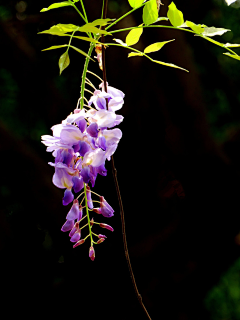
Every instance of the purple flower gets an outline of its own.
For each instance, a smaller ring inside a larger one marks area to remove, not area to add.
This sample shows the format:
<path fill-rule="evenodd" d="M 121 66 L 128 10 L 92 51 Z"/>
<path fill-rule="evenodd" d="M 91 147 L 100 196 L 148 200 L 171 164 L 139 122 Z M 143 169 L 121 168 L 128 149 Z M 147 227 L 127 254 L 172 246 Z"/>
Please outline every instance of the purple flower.
<path fill-rule="evenodd" d="M 86 187 L 87 201 L 88 207 L 89 209 L 93 209 L 93 203 L 91 198 L 91 194 L 90 187 L 88 186 Z"/>
<path fill-rule="evenodd" d="M 65 206 L 72 202 L 74 198 L 74 196 L 72 192 L 70 191 L 72 190 L 66 189 L 64 193 L 64 196 L 62 200 L 63 205 Z"/>
<path fill-rule="evenodd" d="M 67 220 L 75 220 L 79 218 L 79 203 L 77 199 L 73 201 L 73 204 L 71 208 L 66 217 Z"/>

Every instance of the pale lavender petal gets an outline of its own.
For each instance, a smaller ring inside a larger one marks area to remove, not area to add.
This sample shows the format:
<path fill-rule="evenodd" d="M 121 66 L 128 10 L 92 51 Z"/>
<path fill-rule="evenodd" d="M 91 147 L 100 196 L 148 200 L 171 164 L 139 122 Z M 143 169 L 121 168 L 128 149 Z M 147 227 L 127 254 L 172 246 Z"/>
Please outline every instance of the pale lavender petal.
<path fill-rule="evenodd" d="M 80 232 L 76 232 L 71 238 L 70 240 L 71 242 L 75 242 L 79 241 L 81 236 Z"/>
<path fill-rule="evenodd" d="M 66 217 L 67 220 L 74 220 L 78 218 L 79 216 L 79 203 L 77 199 L 73 201 L 73 204 L 71 208 Z"/>

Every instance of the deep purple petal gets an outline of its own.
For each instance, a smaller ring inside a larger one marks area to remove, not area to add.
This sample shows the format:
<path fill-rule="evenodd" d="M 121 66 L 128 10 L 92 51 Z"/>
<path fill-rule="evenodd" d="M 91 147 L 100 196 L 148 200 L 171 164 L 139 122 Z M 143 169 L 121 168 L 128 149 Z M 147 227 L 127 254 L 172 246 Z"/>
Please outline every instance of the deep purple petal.
<path fill-rule="evenodd" d="M 85 119 L 83 119 L 79 121 L 78 120 L 77 124 L 79 128 L 82 133 L 84 132 L 87 126 L 87 123 Z"/>
<path fill-rule="evenodd" d="M 84 141 L 80 141 L 79 144 L 80 147 L 79 152 L 82 157 L 84 157 L 85 154 L 90 150 L 90 146 Z"/>
<path fill-rule="evenodd" d="M 70 191 L 72 190 L 66 189 L 64 193 L 64 196 L 62 200 L 63 205 L 65 206 L 72 202 L 74 198 L 74 196 L 72 192 Z"/>
<path fill-rule="evenodd" d="M 89 201 L 87 201 L 89 209 L 93 209 L 93 203 L 91 197 L 91 193 L 90 188 L 88 185 L 86 188 L 87 193 L 86 191 L 87 195 L 87 200 Z"/>
<path fill-rule="evenodd" d="M 97 173 L 103 176 L 106 176 L 107 175 L 107 171 L 103 163 L 101 166 L 97 167 L 96 168 Z"/>
<path fill-rule="evenodd" d="M 75 193 L 77 193 L 84 187 L 83 178 L 81 176 L 79 177 L 76 176 L 72 178 L 73 185 L 73 189 Z"/>
<path fill-rule="evenodd" d="M 106 138 L 104 136 L 100 136 L 97 140 L 98 144 L 99 147 L 105 151 L 106 149 Z"/>
<path fill-rule="evenodd" d="M 81 170 L 81 173 L 80 173 L 83 179 L 84 183 L 88 183 L 90 179 L 90 168 L 87 166 L 85 167 Z"/>
<path fill-rule="evenodd" d="M 98 127 L 97 123 L 91 123 L 87 129 L 87 133 L 92 137 L 97 138 L 98 134 Z"/>

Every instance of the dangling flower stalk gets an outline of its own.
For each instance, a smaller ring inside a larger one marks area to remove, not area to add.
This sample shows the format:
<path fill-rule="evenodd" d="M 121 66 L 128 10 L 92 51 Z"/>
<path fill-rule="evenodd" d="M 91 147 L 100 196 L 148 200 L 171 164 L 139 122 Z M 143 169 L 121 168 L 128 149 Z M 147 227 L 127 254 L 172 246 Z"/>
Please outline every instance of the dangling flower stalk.
<path fill-rule="evenodd" d="M 151 318 L 146 308 L 143 303 L 142 298 L 138 290 L 136 282 L 132 268 L 129 255 L 126 237 L 125 225 L 124 212 L 122 200 L 119 186 L 117 176 L 117 171 L 115 166 L 114 161 L 113 155 L 112 154 L 111 159 L 112 172 L 118 199 L 120 210 L 121 222 L 122 226 L 122 230 L 124 249 L 125 255 L 127 262 L 132 281 L 136 295 L 145 313 L 149 320 L 151 320 Z M 102 55 L 103 77 L 104 89 L 106 93 L 107 91 L 107 79 L 106 74 L 105 53 L 105 48 L 103 44 L 102 46 Z M 103 19 L 106 19 L 107 13 L 107 8 L 108 0 L 104 0 L 103 9 Z M 102 35 L 101 40 L 101 41 L 104 45 L 104 35 Z M 107 108 L 108 110 L 108 99 L 106 99 Z M 102 28 L 104 29 L 104 25 Z"/>

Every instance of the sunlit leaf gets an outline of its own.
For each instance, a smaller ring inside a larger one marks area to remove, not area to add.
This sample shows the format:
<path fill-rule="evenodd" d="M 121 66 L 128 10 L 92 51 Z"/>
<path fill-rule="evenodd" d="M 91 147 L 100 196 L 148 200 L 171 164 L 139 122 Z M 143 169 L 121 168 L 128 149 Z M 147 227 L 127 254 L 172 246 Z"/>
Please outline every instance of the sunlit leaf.
<path fill-rule="evenodd" d="M 187 26 L 192 29 L 192 30 L 198 34 L 202 33 L 204 32 L 204 28 L 200 25 L 196 25 L 196 24 L 190 21 L 187 21 L 185 22 L 186 26 Z"/>
<path fill-rule="evenodd" d="M 121 44 L 121 45 L 126 47 L 128 45 L 125 43 L 120 39 L 118 39 L 114 38 L 113 40 L 120 44 Z"/>
<path fill-rule="evenodd" d="M 156 0 L 149 0 L 145 5 L 143 9 L 143 21 L 145 25 L 149 25 L 157 21 L 158 17 L 158 13 L 157 4 Z"/>
<path fill-rule="evenodd" d="M 72 4 L 70 2 L 66 1 L 62 2 L 51 4 L 48 8 L 44 8 L 39 12 L 44 12 L 52 9 L 68 6 L 72 6 Z"/>
<path fill-rule="evenodd" d="M 81 1 L 79 0 L 72 0 L 74 3 Z"/>
<path fill-rule="evenodd" d="M 167 13 L 167 17 L 168 17 L 171 23 L 174 27 L 178 27 L 182 25 L 184 23 L 183 14 L 180 10 L 177 9 L 173 1 L 168 7 L 169 8 Z"/>
<path fill-rule="evenodd" d="M 64 45 L 62 45 L 52 46 L 48 48 L 41 50 L 42 51 L 50 50 L 54 49 L 63 48 L 61 47 L 65 47 L 69 46 L 66 44 Z"/>
<path fill-rule="evenodd" d="M 135 8 L 140 6 L 144 1 L 145 0 L 128 0 L 129 3 L 132 8 Z"/>
<path fill-rule="evenodd" d="M 233 44 L 228 43 L 224 44 L 224 47 L 240 47 L 240 44 Z"/>
<path fill-rule="evenodd" d="M 72 48 L 75 50 L 85 56 L 89 58 L 93 61 L 94 61 L 89 55 L 80 49 L 74 46 L 70 45 L 68 46 Z"/>
<path fill-rule="evenodd" d="M 70 63 L 69 55 L 68 54 L 68 49 L 67 51 L 63 53 L 60 57 L 59 62 L 60 76 L 62 72 L 62 71 L 67 68 Z"/>
<path fill-rule="evenodd" d="M 143 56 L 143 53 L 132 52 L 128 54 L 128 57 L 139 56 Z"/>
<path fill-rule="evenodd" d="M 204 29 L 204 33 L 203 31 L 202 35 L 210 37 L 217 35 L 221 35 L 227 32 L 228 31 L 232 31 L 229 29 L 220 28 L 210 27 L 205 27 Z"/>
<path fill-rule="evenodd" d="M 167 43 L 174 41 L 176 39 L 172 39 L 172 40 L 162 42 L 158 42 L 150 45 L 144 49 L 144 53 L 146 53 L 155 52 L 159 50 Z"/>
<path fill-rule="evenodd" d="M 90 23 L 88 23 L 94 26 L 98 25 L 100 26 L 104 26 L 108 24 L 109 23 L 111 23 L 109 22 L 115 19 L 111 19 L 107 18 L 108 19 L 97 19 Z"/>
<path fill-rule="evenodd" d="M 128 34 L 126 37 L 125 41 L 128 46 L 130 46 L 136 44 L 138 42 L 143 31 L 143 28 L 135 28 L 137 29 L 132 29 Z"/>
<path fill-rule="evenodd" d="M 76 31 L 79 27 L 75 25 L 71 24 L 58 24 L 53 26 L 49 29 L 38 33 L 41 34 L 48 34 L 57 35 L 64 34 L 70 32 Z"/>
<path fill-rule="evenodd" d="M 100 44 L 102 43 L 92 38 L 79 36 L 72 36 L 75 38 L 90 42 L 96 43 L 100 43 Z"/>
<path fill-rule="evenodd" d="M 229 5 L 230 5 L 236 1 L 237 0 L 225 0 L 225 2 Z"/>
<path fill-rule="evenodd" d="M 232 54 L 231 54 L 227 52 L 228 53 L 223 53 L 223 54 L 235 59 L 240 60 L 240 56 Z"/>
<path fill-rule="evenodd" d="M 80 27 L 79 27 L 77 31 L 84 32 L 91 32 L 95 34 L 101 34 L 110 35 L 112 34 L 104 30 L 99 29 L 90 23 L 89 23 L 84 25 Z"/>
<path fill-rule="evenodd" d="M 189 71 L 176 65 L 170 63 L 166 63 L 161 61 L 151 59 L 153 60 L 150 60 L 156 63 L 161 64 L 166 66 L 175 68 L 183 70 L 187 72 L 189 72 Z"/>

